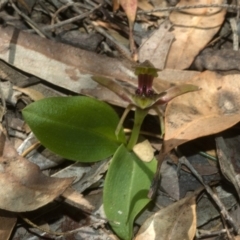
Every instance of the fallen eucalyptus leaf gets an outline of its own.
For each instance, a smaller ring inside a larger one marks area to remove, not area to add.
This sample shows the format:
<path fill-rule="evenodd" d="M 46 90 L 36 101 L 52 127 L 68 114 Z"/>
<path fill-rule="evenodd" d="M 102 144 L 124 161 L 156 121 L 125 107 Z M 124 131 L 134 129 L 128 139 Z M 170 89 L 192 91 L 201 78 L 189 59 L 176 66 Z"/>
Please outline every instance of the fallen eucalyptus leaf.
<path fill-rule="evenodd" d="M 34 89 L 30 88 L 22 88 L 15 86 L 13 86 L 13 89 L 17 90 L 27 95 L 33 100 L 35 101 L 40 100 L 44 98 L 44 95 L 40 92 Z"/>
<path fill-rule="evenodd" d="M 17 221 L 17 217 L 14 213 L 6 211 L 0 209 L 0 226 L 1 224 L 0 233 L 0 239 L 3 240 L 9 240 L 11 236 L 13 230 Z"/>
<path fill-rule="evenodd" d="M 129 61 L 122 59 L 111 58 L 65 44 L 42 38 L 36 35 L 27 33 L 11 27 L 0 27 L 1 38 L 0 45 L 0 59 L 22 71 L 40 78 L 55 85 L 74 92 L 78 94 L 82 94 L 95 97 L 101 100 L 106 100 L 117 105 L 122 106 L 122 101 L 114 94 L 99 85 L 90 79 L 94 75 L 100 75 L 112 78 L 117 78 L 129 83 L 133 82 L 132 80 L 136 79 L 134 75 L 133 70 Z M 12 40 L 17 33 L 17 41 L 12 43 L 11 39 Z M 46 51 L 46 46 L 48 46 L 49 51 Z M 11 42 L 11 48 L 9 48 L 9 43 Z"/>
<path fill-rule="evenodd" d="M 191 195 L 191 196 L 184 198 L 173 204 L 160 210 L 148 219 L 146 221 L 141 227 L 137 235 L 136 240 L 147 240 L 145 239 L 152 240 L 156 239 L 169 240 L 174 240 L 185 239 L 190 240 L 195 237 L 196 225 L 196 195 Z"/>
<path fill-rule="evenodd" d="M 0 152 L 1 152 L 0 161 L 0 184 L 1 188 L 0 207 L 2 209 L 14 212 L 22 212 L 31 211 L 43 206 L 47 204 L 52 201 L 63 193 L 73 182 L 73 178 L 54 178 L 48 177 L 42 174 L 38 166 L 28 161 L 24 158 L 19 155 L 12 145 L 10 141 L 6 140 L 2 132 L 0 138 L 1 147 Z"/>
<path fill-rule="evenodd" d="M 159 28 L 152 33 L 147 39 L 143 39 L 141 46 L 139 48 L 139 60 L 140 62 L 144 62 L 145 60 L 149 60 L 155 67 L 162 70 L 165 66 L 165 63 L 168 53 L 170 47 L 174 38 L 174 36 L 169 30 L 172 26 L 170 22 L 166 21 L 161 24 Z"/>
<path fill-rule="evenodd" d="M 213 37 L 219 30 L 225 18 L 226 9 L 206 7 L 207 8 L 197 8 L 187 9 L 179 11 L 177 10 L 172 12 L 169 17 L 170 20 L 173 25 L 173 32 L 175 39 L 170 49 L 166 63 L 166 68 L 177 69 L 185 69 L 189 67 L 192 63 L 194 59 L 198 54 L 209 42 Z M 222 4 L 224 0 L 199 0 L 197 4 L 205 4 L 209 5 L 213 4 Z M 176 5 L 179 7 L 186 5 L 190 6 L 196 4 L 196 2 L 190 2 L 187 0 L 182 0 Z"/>
<path fill-rule="evenodd" d="M 195 76 L 191 81 L 187 82 L 199 86 L 201 90 L 179 96 L 168 103 L 165 113 L 165 125 L 164 148 L 164 152 L 168 152 L 175 147 L 190 140 L 220 132 L 230 127 L 239 122 L 240 116 L 240 95 L 239 91 L 240 87 L 240 74 L 223 75 L 208 71 L 206 71 Z"/>

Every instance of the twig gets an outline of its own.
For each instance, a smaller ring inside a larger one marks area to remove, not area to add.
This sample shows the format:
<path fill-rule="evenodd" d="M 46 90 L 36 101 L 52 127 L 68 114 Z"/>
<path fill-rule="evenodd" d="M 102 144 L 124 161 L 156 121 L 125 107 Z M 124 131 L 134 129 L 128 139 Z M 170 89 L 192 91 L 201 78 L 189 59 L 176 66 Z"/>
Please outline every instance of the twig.
<path fill-rule="evenodd" d="M 10 3 L 13 8 L 18 14 L 24 18 L 31 28 L 32 27 L 41 37 L 45 38 L 48 37 L 46 38 L 52 39 L 52 37 L 48 35 L 48 34 L 43 31 L 45 30 L 40 29 L 38 25 L 37 27 L 37 24 L 30 19 L 29 17 L 19 10 L 15 4 L 14 4 L 12 0 L 10 0 Z"/>
<path fill-rule="evenodd" d="M 2 103 L 3 109 L 3 113 L 1 121 L 2 121 L 3 118 L 5 121 L 5 127 L 4 125 L 5 130 L 4 132 L 7 138 L 8 140 L 9 138 L 9 134 L 7 130 L 8 128 L 8 119 L 3 117 L 5 116 L 3 115 L 5 115 L 7 111 L 6 104 L 6 100 L 5 100 L 2 88 L 2 83 L 0 80 L 0 98 Z M 1 126 L 0 129 L 0 131 L 3 131 L 3 126 Z"/>
<path fill-rule="evenodd" d="M 143 135 L 153 137 L 159 139 L 163 140 L 162 139 L 162 136 L 160 134 L 156 134 L 145 131 L 140 131 L 140 134 Z M 124 128 L 124 133 L 131 133 L 132 131 L 132 129 Z"/>
<path fill-rule="evenodd" d="M 97 6 L 95 2 L 94 4 L 94 1 L 85 0 L 84 2 L 92 6 L 92 7 L 96 7 Z"/>
<path fill-rule="evenodd" d="M 233 240 L 236 238 L 233 238 L 231 234 L 232 233 L 232 230 L 230 234 L 230 231 L 228 227 L 227 223 L 223 215 L 221 213 L 222 224 L 223 224 L 225 231 L 226 229 L 226 234 L 228 238 L 228 240 Z M 215 193 L 218 198 L 218 194 L 216 188 L 216 187 L 213 187 L 213 188 L 214 195 Z"/>
<path fill-rule="evenodd" d="M 25 150 L 24 151 L 21 155 L 23 157 L 25 157 L 27 155 L 33 150 L 37 148 L 42 144 L 38 141 L 39 142 L 37 142 L 33 144 L 28 148 Z"/>
<path fill-rule="evenodd" d="M 219 236 L 225 234 L 226 234 L 226 229 L 218 230 L 220 231 L 214 231 L 204 230 L 200 229 L 202 230 L 197 230 L 196 235 L 197 239 L 203 238 L 207 238 L 215 236 Z"/>
<path fill-rule="evenodd" d="M 208 159 L 215 161 L 217 161 L 217 158 L 205 152 L 201 151 L 199 151 L 199 155 L 200 155 Z"/>
<path fill-rule="evenodd" d="M 237 31 L 237 22 L 236 18 L 230 18 L 230 24 L 232 29 L 233 39 L 233 49 L 234 51 L 238 51 L 239 47 L 239 37 Z"/>
<path fill-rule="evenodd" d="M 80 230 L 84 227 L 93 225 L 94 223 L 86 225 L 83 226 L 76 229 L 64 232 L 57 232 L 48 230 L 38 226 L 38 225 L 35 224 L 27 218 L 23 216 L 23 215 L 19 213 L 18 215 L 28 224 L 33 227 L 41 231 L 51 235 L 60 236 L 64 236 L 72 234 L 79 231 Z"/>
<path fill-rule="evenodd" d="M 21 154 L 23 153 L 26 146 L 30 140 L 35 138 L 32 132 L 28 135 L 27 139 L 26 137 L 25 139 L 17 149 L 18 154 L 22 155 Z"/>
<path fill-rule="evenodd" d="M 215 8 L 225 8 L 229 9 L 236 10 L 236 11 L 240 9 L 240 6 L 236 5 L 222 4 L 198 4 L 200 5 L 196 5 L 190 6 L 192 5 L 178 6 L 170 7 L 160 8 L 156 8 L 152 10 L 148 11 L 138 11 L 137 14 L 150 14 L 156 12 L 172 11 L 174 10 L 178 11 L 179 10 L 189 9 L 204 8 L 210 7 Z"/>
<path fill-rule="evenodd" d="M 55 28 L 63 26 L 67 24 L 72 23 L 87 17 L 93 12 L 102 6 L 102 4 L 99 4 L 98 6 L 90 11 L 87 12 L 74 17 L 61 22 L 55 24 L 50 26 L 48 26 L 41 28 L 42 30 L 47 31 L 51 30 Z M 32 32 L 32 30 L 30 31 L 26 31 L 28 32 Z"/>
<path fill-rule="evenodd" d="M 4 112 L 8 111 L 7 110 L 6 105 L 6 103 L 2 89 L 1 83 L 2 83 L 0 80 L 0 96 L 2 103 Z"/>
<path fill-rule="evenodd" d="M 122 45 L 119 43 L 103 29 L 100 27 L 99 27 L 97 22 L 92 21 L 92 23 L 94 26 L 96 31 L 100 33 L 104 36 L 109 40 L 111 41 L 111 42 L 116 48 L 120 53 L 123 56 L 127 59 L 132 62 L 133 61 L 127 48 L 126 48 Z"/>
<path fill-rule="evenodd" d="M 162 152 L 164 148 L 163 144 L 160 152 L 157 158 L 158 163 L 157 164 L 157 169 L 152 181 L 151 186 L 148 193 L 148 197 L 149 199 L 153 199 L 155 196 L 157 192 L 159 182 L 160 174 L 160 170 L 163 162 L 167 154 Z"/>
<path fill-rule="evenodd" d="M 85 6 L 81 3 L 69 2 L 71 3 L 68 3 L 65 5 L 59 8 L 53 15 L 51 21 L 51 25 L 53 25 L 55 20 L 59 13 L 65 10 L 70 7 L 74 6 L 79 7 L 84 7 L 89 10 L 91 10 L 89 7 Z"/>
<path fill-rule="evenodd" d="M 233 227 L 234 231 L 234 232 L 239 233 L 239 228 L 236 224 L 232 218 L 229 214 L 225 207 L 221 201 L 218 197 L 207 184 L 205 184 L 201 176 L 193 167 L 190 163 L 185 157 L 181 157 L 179 160 L 179 163 L 182 164 L 183 164 L 189 168 L 194 176 L 198 179 L 205 188 L 207 192 L 213 199 L 219 208 L 223 217 L 227 220 L 229 224 Z"/>

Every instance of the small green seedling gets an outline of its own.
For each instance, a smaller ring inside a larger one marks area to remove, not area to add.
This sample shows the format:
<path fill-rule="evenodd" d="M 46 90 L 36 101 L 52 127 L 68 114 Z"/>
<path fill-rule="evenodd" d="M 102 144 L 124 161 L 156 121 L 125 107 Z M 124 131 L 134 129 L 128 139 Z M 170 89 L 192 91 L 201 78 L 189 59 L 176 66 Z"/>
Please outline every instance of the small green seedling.
<path fill-rule="evenodd" d="M 164 131 L 163 114 L 157 105 L 165 104 L 174 98 L 185 93 L 198 90 L 199 89 L 196 85 L 186 84 L 172 87 L 165 91 L 157 95 L 152 88 L 154 78 L 158 76 L 157 72 L 159 71 L 147 60 L 135 68 L 135 73 L 138 77 L 138 87 L 135 94 L 131 94 L 128 90 L 115 82 L 111 79 L 106 78 L 98 76 L 93 77 L 93 79 L 102 85 L 108 88 L 116 94 L 121 98 L 129 103 L 120 121 L 116 130 L 116 134 L 118 135 L 125 119 L 130 110 L 134 108 L 136 109 L 135 112 L 134 125 L 131 136 L 127 146 L 128 150 L 132 150 L 137 141 L 139 134 L 140 128 L 145 117 L 148 113 L 150 109 L 155 110 L 159 117 L 161 126 L 161 131 L 163 136 Z"/>
<path fill-rule="evenodd" d="M 157 112 L 163 127 L 163 116 L 161 112 L 158 108 L 158 104 L 164 104 L 170 101 L 171 99 L 187 92 L 198 90 L 196 86 L 186 84 L 184 85 L 173 87 L 159 94 L 155 93 L 152 88 L 153 80 L 157 75 L 157 70 L 148 60 L 136 67 L 135 73 L 138 77 L 138 87 L 135 93 L 133 94 L 110 79 L 99 76 L 93 77 L 94 80 L 110 89 L 118 95 L 124 100 L 129 102 L 129 104 L 120 120 L 114 110 L 107 104 L 92 98 L 83 96 L 71 97 L 61 97 L 49 98 L 38 101 L 27 106 L 23 111 L 23 116 L 35 135 L 44 146 L 57 154 L 71 160 L 83 162 L 96 162 L 107 158 L 113 156 L 104 182 L 103 199 L 104 209 L 107 217 L 112 228 L 121 239 L 128 240 L 133 237 L 133 223 L 136 216 L 150 201 L 147 196 L 157 165 L 156 158 L 149 162 L 144 162 L 131 151 L 138 140 L 141 124 L 151 108 Z M 131 136 L 127 143 L 122 125 L 129 111 L 135 107 L 135 112 L 134 125 Z"/>

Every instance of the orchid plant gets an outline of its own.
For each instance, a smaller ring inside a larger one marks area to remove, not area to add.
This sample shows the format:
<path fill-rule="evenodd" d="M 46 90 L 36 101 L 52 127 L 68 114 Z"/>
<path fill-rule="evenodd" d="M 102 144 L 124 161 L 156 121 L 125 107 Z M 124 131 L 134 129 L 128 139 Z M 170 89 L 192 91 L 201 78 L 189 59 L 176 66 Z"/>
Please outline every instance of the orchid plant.
<path fill-rule="evenodd" d="M 146 60 L 146 61 L 136 66 L 135 70 L 135 74 L 138 78 L 138 87 L 134 94 L 111 79 L 99 76 L 94 76 L 92 79 L 95 81 L 111 90 L 121 98 L 129 103 L 123 114 L 115 132 L 117 136 L 129 111 L 135 108 L 135 113 L 134 124 L 131 136 L 127 146 L 128 150 L 132 150 L 138 139 L 140 128 L 144 119 L 148 113 L 150 109 L 154 109 L 159 117 L 162 135 L 164 134 L 164 127 L 163 118 L 164 114 L 158 106 L 165 104 L 174 98 L 185 93 L 198 90 L 199 89 L 196 85 L 186 84 L 172 87 L 165 91 L 158 94 L 153 90 L 153 82 L 154 78 L 159 77 L 157 73 L 160 69 L 155 68 L 150 61 Z"/>
<path fill-rule="evenodd" d="M 150 185 L 157 167 L 157 162 L 155 158 L 148 162 L 142 161 L 132 150 L 138 139 L 142 123 L 150 109 L 154 109 L 159 116 L 162 130 L 163 130 L 163 112 L 159 109 L 159 105 L 169 102 L 171 99 L 187 92 L 198 90 L 198 87 L 187 84 L 173 87 L 159 94 L 154 91 L 152 85 L 158 71 L 149 61 L 145 62 L 136 66 L 135 73 L 138 77 L 138 87 L 134 93 L 123 87 L 111 79 L 99 76 L 92 77 L 95 81 L 103 85 L 118 95 L 129 104 L 120 120 L 117 114 L 108 104 L 86 96 L 64 97 L 56 97 L 43 99 L 27 106 L 23 111 L 24 118 L 42 145 L 59 155 L 65 158 L 76 161 L 85 162 L 95 162 L 112 157 L 110 163 L 104 182 L 103 195 L 103 202 L 105 213 L 113 230 L 121 239 L 130 240 L 133 234 L 133 223 L 136 216 L 149 202 L 150 200 L 147 196 Z M 131 109 L 135 109 L 134 126 L 128 143 L 123 130 L 123 123 L 127 115 Z"/>

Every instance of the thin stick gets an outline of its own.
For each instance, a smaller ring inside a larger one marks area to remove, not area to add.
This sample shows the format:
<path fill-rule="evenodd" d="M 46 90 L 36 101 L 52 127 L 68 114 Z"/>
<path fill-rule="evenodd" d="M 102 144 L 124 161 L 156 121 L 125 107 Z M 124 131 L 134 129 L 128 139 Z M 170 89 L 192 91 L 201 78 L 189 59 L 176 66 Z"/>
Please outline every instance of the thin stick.
<path fill-rule="evenodd" d="M 238 28 L 237 23 L 237 19 L 235 18 L 230 18 L 229 20 L 232 31 L 233 37 L 233 49 L 234 51 L 238 51 L 239 47 L 239 37 L 237 31 Z"/>
<path fill-rule="evenodd" d="M 98 6 L 90 11 L 87 12 L 74 17 L 58 23 L 54 24 L 50 26 L 46 26 L 42 28 L 41 29 L 41 30 L 46 31 L 50 31 L 54 29 L 55 28 L 57 28 L 65 25 L 68 24 L 75 22 L 87 17 L 93 12 L 102 6 L 102 4 L 99 4 Z M 25 32 L 32 32 L 32 30 L 28 30 Z"/>
<path fill-rule="evenodd" d="M 200 239 L 210 237 L 217 236 L 219 237 L 221 235 L 226 234 L 226 229 L 222 229 L 218 231 L 212 231 L 200 229 L 198 231 L 197 229 L 196 235 L 197 239 Z"/>
<path fill-rule="evenodd" d="M 24 151 L 21 155 L 23 157 L 25 157 L 27 155 L 33 150 L 37 148 L 42 144 L 38 141 L 39 142 L 37 142 L 33 144 L 28 148 L 25 150 Z"/>
<path fill-rule="evenodd" d="M 38 225 L 35 224 L 27 218 L 22 215 L 23 214 L 18 214 L 22 219 L 23 220 L 28 224 L 33 227 L 41 231 L 51 235 L 61 236 L 65 235 L 64 236 L 72 234 L 79 231 L 80 230 L 84 227 L 89 226 L 90 226 L 95 223 L 85 225 L 76 229 L 64 232 L 57 232 L 48 230 L 38 226 Z"/>
<path fill-rule="evenodd" d="M 221 201 L 218 197 L 208 185 L 204 183 L 204 182 L 201 176 L 193 167 L 185 157 L 181 157 L 179 160 L 179 163 L 182 164 L 183 164 L 189 168 L 194 176 L 198 179 L 205 188 L 207 192 L 212 198 L 215 202 L 219 208 L 221 212 L 222 216 L 224 216 L 224 217 L 233 228 L 234 230 L 234 232 L 239 233 L 239 228 L 236 223 L 232 218 Z"/>
<path fill-rule="evenodd" d="M 145 131 L 140 131 L 140 134 L 143 135 L 149 136 L 152 137 L 159 139 L 161 139 L 162 141 L 162 139 L 161 135 L 152 133 Z M 132 129 L 124 128 L 124 132 L 127 133 L 131 133 L 132 131 Z"/>
<path fill-rule="evenodd" d="M 160 176 L 160 172 L 161 166 L 167 154 L 162 152 L 164 148 L 163 144 L 160 152 L 157 158 L 158 163 L 157 164 L 157 169 L 153 178 L 150 189 L 149 188 L 148 197 L 149 199 L 153 199 L 155 196 L 157 192 Z"/>
<path fill-rule="evenodd" d="M 94 26 L 96 31 L 100 33 L 104 36 L 109 40 L 111 41 L 111 42 L 116 48 L 120 53 L 122 55 L 127 59 L 132 62 L 133 61 L 131 56 L 127 48 L 121 44 L 117 41 L 102 28 L 100 27 L 99 26 L 97 22 L 92 21 L 92 23 Z"/>
<path fill-rule="evenodd" d="M 19 15 L 23 17 L 28 24 L 28 25 L 34 29 L 34 31 L 38 33 L 40 37 L 46 38 L 46 37 L 50 39 L 52 39 L 52 37 L 48 35 L 48 34 L 43 31 L 45 30 L 40 29 L 35 22 L 32 21 L 29 17 L 19 10 L 15 4 L 14 4 L 12 0 L 10 0 L 10 3 L 13 8 Z"/>
<path fill-rule="evenodd" d="M 69 2 L 71 3 L 68 3 L 65 5 L 59 8 L 53 15 L 51 21 L 51 25 L 53 25 L 55 21 L 55 20 L 59 14 L 61 12 L 65 10 L 70 7 L 74 6 L 79 7 L 83 7 L 89 10 L 91 10 L 91 8 L 90 8 L 86 6 L 85 6 L 81 3 Z"/>

